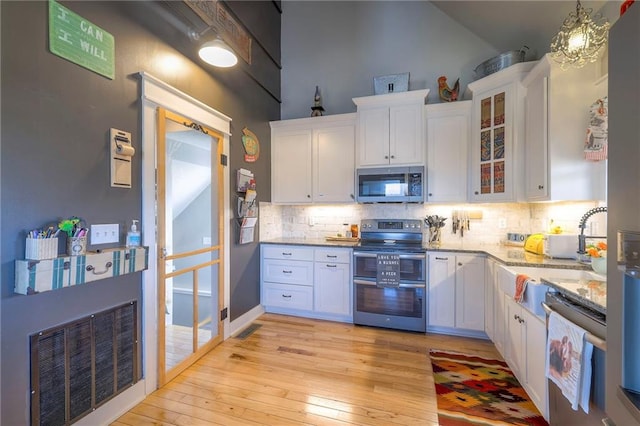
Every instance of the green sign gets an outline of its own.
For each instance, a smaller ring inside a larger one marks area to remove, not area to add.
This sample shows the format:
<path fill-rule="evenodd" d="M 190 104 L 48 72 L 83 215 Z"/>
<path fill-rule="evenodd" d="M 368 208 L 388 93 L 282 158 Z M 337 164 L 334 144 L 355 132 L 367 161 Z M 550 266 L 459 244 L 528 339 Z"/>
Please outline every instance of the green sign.
<path fill-rule="evenodd" d="M 49 0 L 49 47 L 51 52 L 74 63 L 111 79 L 115 78 L 114 54 L 115 48 L 114 37 L 109 33 L 66 8 L 55 1 Z"/>

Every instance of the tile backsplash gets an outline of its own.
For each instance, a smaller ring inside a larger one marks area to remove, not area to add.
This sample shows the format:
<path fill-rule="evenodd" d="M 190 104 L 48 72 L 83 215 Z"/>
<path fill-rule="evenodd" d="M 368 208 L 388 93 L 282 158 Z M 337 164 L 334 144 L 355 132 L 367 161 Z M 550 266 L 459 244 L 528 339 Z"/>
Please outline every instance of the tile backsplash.
<path fill-rule="evenodd" d="M 437 215 L 447 217 L 446 226 L 443 230 L 442 237 L 443 244 L 458 244 L 467 242 L 472 245 L 499 244 L 506 239 L 506 234 L 511 232 L 526 233 L 544 232 L 554 226 L 560 226 L 565 233 L 579 233 L 578 223 L 585 212 L 594 207 L 604 205 L 604 202 L 588 202 L 522 203 L 462 204 L 356 204 L 334 205 L 276 205 L 265 202 L 260 202 L 260 240 L 268 240 L 278 238 L 303 238 L 314 239 L 334 236 L 344 230 L 344 224 L 360 224 L 360 220 L 373 218 L 390 219 L 423 219 L 429 215 Z M 470 219 L 470 230 L 461 237 L 460 232 L 453 234 L 451 230 L 451 217 L 454 210 L 482 211 L 482 219 Z M 606 214 L 597 214 L 590 218 L 585 233 L 589 235 L 606 235 Z"/>

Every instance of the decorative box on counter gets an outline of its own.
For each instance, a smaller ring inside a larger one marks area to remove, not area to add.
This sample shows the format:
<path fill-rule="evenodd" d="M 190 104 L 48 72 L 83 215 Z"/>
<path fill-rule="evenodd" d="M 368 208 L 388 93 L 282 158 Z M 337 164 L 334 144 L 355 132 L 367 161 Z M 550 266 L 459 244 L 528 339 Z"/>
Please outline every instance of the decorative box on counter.
<path fill-rule="evenodd" d="M 148 268 L 148 250 L 145 246 L 127 249 L 123 248 L 108 250 L 98 253 L 89 253 L 77 256 L 63 256 L 52 259 L 38 260 L 16 260 L 15 267 L 15 293 L 26 295 L 87 283 L 103 279 L 145 270 Z"/>

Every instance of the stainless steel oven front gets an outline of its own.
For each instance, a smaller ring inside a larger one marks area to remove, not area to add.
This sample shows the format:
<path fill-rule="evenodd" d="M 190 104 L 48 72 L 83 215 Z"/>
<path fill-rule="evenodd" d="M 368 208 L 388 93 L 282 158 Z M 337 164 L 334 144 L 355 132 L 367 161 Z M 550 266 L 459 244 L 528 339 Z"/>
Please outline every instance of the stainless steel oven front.
<path fill-rule="evenodd" d="M 362 251 L 356 250 L 353 257 L 354 277 L 354 311 L 353 318 L 355 324 L 375 326 L 412 331 L 426 331 L 426 252 L 416 252 L 373 250 Z M 377 284 L 378 253 L 392 253 L 399 256 L 400 284 L 396 287 L 382 287 Z"/>

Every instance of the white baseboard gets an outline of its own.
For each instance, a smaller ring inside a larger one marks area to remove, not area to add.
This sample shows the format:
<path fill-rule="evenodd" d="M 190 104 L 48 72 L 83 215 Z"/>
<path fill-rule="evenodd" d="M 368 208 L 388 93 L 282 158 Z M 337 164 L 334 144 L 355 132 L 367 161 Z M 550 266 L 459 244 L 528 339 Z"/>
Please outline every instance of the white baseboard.
<path fill-rule="evenodd" d="M 230 323 L 228 328 L 225 330 L 225 334 L 224 338 L 225 340 L 230 337 L 234 335 L 245 328 L 249 325 L 256 319 L 260 316 L 265 313 L 264 307 L 262 305 L 258 305 Z"/>
<path fill-rule="evenodd" d="M 144 400 L 145 396 L 145 379 L 139 381 L 129 389 L 121 393 L 91 413 L 74 423 L 74 426 L 84 426 L 109 425 L 135 406 Z"/>

